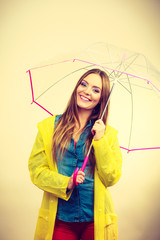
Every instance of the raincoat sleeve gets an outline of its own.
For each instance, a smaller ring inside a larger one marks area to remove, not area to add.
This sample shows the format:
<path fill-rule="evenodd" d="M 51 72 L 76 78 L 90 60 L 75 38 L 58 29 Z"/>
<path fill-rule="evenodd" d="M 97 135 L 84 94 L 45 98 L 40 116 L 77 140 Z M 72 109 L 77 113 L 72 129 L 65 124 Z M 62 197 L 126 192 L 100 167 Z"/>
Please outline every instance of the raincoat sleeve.
<path fill-rule="evenodd" d="M 121 175 L 122 160 L 122 156 L 117 135 L 118 131 L 108 125 L 108 127 L 107 127 L 104 135 L 101 139 L 97 141 L 93 140 L 93 145 L 95 154 L 96 162 L 96 167 L 98 172 L 99 178 L 100 178 L 102 182 L 106 187 L 114 185 L 119 179 Z"/>
<path fill-rule="evenodd" d="M 51 161 L 47 155 L 42 136 L 40 132 L 40 130 L 38 133 L 30 156 L 28 165 L 32 182 L 39 188 L 43 190 L 51 193 L 55 196 L 59 198 L 61 198 L 65 200 L 68 200 L 70 196 L 70 192 L 66 194 L 69 178 L 69 177 L 62 175 L 58 173 L 57 169 L 51 166 Z"/>

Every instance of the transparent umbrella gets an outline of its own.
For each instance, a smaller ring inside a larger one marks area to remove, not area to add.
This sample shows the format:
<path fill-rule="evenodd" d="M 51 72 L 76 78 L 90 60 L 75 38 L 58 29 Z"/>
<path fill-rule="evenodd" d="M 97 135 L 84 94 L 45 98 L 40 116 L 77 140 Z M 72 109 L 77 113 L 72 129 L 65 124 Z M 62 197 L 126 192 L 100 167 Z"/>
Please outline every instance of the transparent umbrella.
<path fill-rule="evenodd" d="M 119 130 L 119 139 L 121 148 L 127 151 L 127 152 L 136 151 L 160 149 L 160 82 L 160 74 L 142 54 L 133 52 L 110 45 L 106 43 L 96 43 L 86 49 L 82 52 L 67 59 L 65 58 L 58 61 L 56 59 L 51 63 L 41 66 L 29 69 L 28 72 L 31 86 L 32 102 L 51 115 L 62 113 L 77 82 L 83 73 L 93 68 L 99 68 L 105 71 L 108 75 L 110 80 L 111 86 L 116 82 L 110 98 L 110 110 L 108 123 Z"/>

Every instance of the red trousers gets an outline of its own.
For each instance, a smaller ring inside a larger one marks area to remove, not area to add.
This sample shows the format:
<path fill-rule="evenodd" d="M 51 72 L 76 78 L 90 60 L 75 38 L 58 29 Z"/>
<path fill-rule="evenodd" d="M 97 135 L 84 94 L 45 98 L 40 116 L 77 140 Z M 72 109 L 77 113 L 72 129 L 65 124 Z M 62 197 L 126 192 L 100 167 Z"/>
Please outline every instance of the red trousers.
<path fill-rule="evenodd" d="M 94 240 L 94 222 L 78 222 L 70 223 L 66 222 L 56 219 L 54 231 L 52 240 Z"/>

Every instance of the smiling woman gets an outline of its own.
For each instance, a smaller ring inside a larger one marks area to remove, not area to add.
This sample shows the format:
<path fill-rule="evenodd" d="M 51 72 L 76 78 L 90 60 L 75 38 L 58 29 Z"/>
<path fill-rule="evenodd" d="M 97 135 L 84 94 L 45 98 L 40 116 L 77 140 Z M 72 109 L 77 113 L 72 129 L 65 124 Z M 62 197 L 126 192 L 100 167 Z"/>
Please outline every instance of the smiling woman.
<path fill-rule="evenodd" d="M 29 168 L 32 181 L 35 185 L 44 191 L 43 199 L 39 215 L 35 236 L 35 240 L 57 240 L 61 239 L 88 240 L 106 240 L 118 239 L 117 228 L 117 217 L 114 211 L 113 203 L 108 188 L 119 180 L 121 174 L 122 156 L 119 145 L 116 130 L 107 124 L 108 110 L 108 106 L 102 120 L 100 119 L 110 92 L 109 78 L 105 72 L 98 69 L 93 69 L 86 72 L 78 81 L 67 106 L 63 114 L 50 117 L 38 124 L 39 131 L 29 160 Z M 86 167 L 84 171 L 79 170 L 76 177 L 77 186 L 73 180 L 73 174 L 76 167 L 81 169 L 84 160 L 85 154 L 91 144 L 92 141 L 92 147 Z"/>

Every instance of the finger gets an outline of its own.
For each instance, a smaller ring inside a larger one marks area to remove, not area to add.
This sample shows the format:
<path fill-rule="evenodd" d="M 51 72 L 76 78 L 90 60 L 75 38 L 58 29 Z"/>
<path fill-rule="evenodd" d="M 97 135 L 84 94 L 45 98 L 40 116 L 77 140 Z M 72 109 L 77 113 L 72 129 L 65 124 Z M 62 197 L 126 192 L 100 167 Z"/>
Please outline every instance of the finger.
<path fill-rule="evenodd" d="M 85 177 L 85 173 L 84 172 L 80 170 L 78 173 L 78 175 L 80 175 L 84 177 Z"/>
<path fill-rule="evenodd" d="M 99 119 L 94 122 L 100 124 L 104 122 L 100 119 Z"/>
<path fill-rule="evenodd" d="M 100 127 L 97 125 L 93 126 L 93 128 L 91 130 L 91 132 L 94 136 L 96 133 L 98 129 L 99 131 Z"/>
<path fill-rule="evenodd" d="M 91 131 L 91 132 L 93 136 L 97 133 L 96 132 L 93 128 Z"/>
<path fill-rule="evenodd" d="M 76 179 L 79 184 L 82 184 L 84 181 L 85 180 L 84 177 L 77 177 L 77 179 Z"/>
<path fill-rule="evenodd" d="M 85 173 L 81 171 L 79 171 L 77 175 L 77 179 L 84 181 L 85 179 Z"/>
<path fill-rule="evenodd" d="M 103 124 L 98 123 L 94 125 L 92 129 L 95 130 L 105 129 L 106 126 Z"/>
<path fill-rule="evenodd" d="M 84 177 L 80 176 L 76 177 L 81 181 L 84 181 L 86 179 Z"/>
<path fill-rule="evenodd" d="M 85 180 L 85 177 L 79 176 L 77 176 L 77 181 L 82 182 Z"/>

